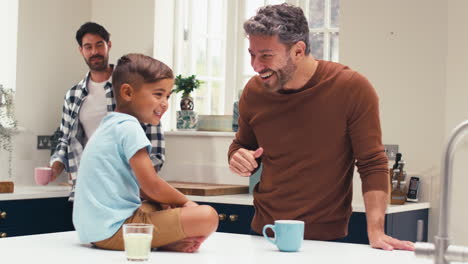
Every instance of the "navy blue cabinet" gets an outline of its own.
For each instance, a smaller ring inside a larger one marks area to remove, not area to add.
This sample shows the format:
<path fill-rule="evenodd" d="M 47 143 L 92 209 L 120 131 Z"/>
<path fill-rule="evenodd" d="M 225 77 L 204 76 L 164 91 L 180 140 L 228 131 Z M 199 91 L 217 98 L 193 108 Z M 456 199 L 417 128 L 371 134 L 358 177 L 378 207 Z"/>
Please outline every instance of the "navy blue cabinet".
<path fill-rule="evenodd" d="M 423 224 L 422 237 L 422 241 L 428 242 L 428 219 L 429 209 L 421 209 L 417 210 L 397 213 L 392 214 L 388 214 L 386 218 L 386 232 L 399 239 L 404 240 L 415 241 L 417 234 L 417 224 L 418 220 L 422 220 Z"/>
<path fill-rule="evenodd" d="M 385 230 L 386 234 L 398 239 L 403 240 L 411 241 L 415 242 L 417 238 L 417 224 L 418 220 L 422 220 L 424 224 L 422 236 L 422 241 L 427 241 L 428 235 L 428 209 L 420 209 L 411 211 L 387 214 L 385 217 Z M 356 212 L 352 214 L 348 228 L 348 236 L 342 240 L 344 242 L 365 244 L 369 243 L 367 235 L 367 223 L 365 213 L 360 213 Z"/>
<path fill-rule="evenodd" d="M 214 203 L 198 202 L 196 203 L 209 205 L 216 209 L 218 213 L 219 217 L 219 224 L 217 232 L 233 233 L 244 234 L 250 234 L 250 224 L 254 214 L 254 207 L 249 205 L 226 204 L 218 203 Z"/>
<path fill-rule="evenodd" d="M 412 211 L 397 213 L 387 214 L 385 218 L 385 233 L 401 240 L 416 241 L 417 223 L 418 220 L 423 220 L 424 224 L 423 233 L 423 241 L 427 241 L 428 209 L 421 209 Z M 219 226 L 217 231 L 221 232 L 245 234 L 249 234 L 250 230 L 250 223 L 254 214 L 254 207 L 249 205 L 224 204 L 220 203 L 213 203 L 199 202 L 199 204 L 206 204 L 214 207 L 217 211 L 220 218 Z M 367 229 L 367 223 L 365 213 L 356 212 L 352 214 L 348 228 L 348 236 L 339 241 L 351 243 L 368 244 Z"/>
<path fill-rule="evenodd" d="M 68 202 L 68 197 L 62 197 L 58 198 L 29 199 L 21 200 L 0 201 L 0 237 L 8 237 L 56 232 L 69 231 L 74 230 L 72 222 L 72 203 Z"/>
<path fill-rule="evenodd" d="M 55 198 L 33 199 L 20 200 L 0 201 L 0 237 L 5 236 L 9 237 L 16 236 L 57 232 L 70 231 L 74 230 L 72 222 L 72 203 L 69 202 L 67 197 Z M 250 205 L 199 202 L 199 204 L 206 204 L 213 207 L 217 210 L 220 220 L 217 232 L 245 234 L 250 234 L 250 224 L 254 214 L 254 207 Z M 397 213 L 387 214 L 385 218 L 385 230 L 387 234 L 399 239 L 412 241 L 416 241 L 417 224 L 418 220 L 424 221 L 423 236 L 423 241 L 427 241 L 428 209 L 417 210 Z M 343 242 L 368 244 L 366 220 L 365 213 L 354 212 L 349 222 L 348 236 L 342 240 Z"/>

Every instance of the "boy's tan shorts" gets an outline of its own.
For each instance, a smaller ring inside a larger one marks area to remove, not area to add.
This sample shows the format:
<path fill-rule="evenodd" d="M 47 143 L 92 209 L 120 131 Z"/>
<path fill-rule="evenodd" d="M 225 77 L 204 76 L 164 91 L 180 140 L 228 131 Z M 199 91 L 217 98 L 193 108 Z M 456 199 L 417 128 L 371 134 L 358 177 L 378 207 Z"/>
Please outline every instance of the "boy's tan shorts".
<path fill-rule="evenodd" d="M 180 217 L 180 208 L 162 210 L 159 204 L 152 203 L 144 201 L 140 207 L 136 210 L 134 214 L 125 221 L 125 223 L 146 223 L 154 225 L 153 238 L 151 243 L 151 247 L 154 248 L 166 245 L 186 238 L 186 236 L 182 228 Z M 124 250 L 123 231 L 123 227 L 121 227 L 113 236 L 107 239 L 92 243 L 96 246 L 103 249 L 118 250 Z"/>

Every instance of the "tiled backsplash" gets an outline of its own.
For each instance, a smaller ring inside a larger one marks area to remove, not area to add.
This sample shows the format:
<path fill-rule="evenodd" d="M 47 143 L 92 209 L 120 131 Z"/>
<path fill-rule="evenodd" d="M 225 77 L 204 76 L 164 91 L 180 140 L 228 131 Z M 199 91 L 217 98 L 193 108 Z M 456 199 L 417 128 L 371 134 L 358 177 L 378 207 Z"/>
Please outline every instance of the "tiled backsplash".
<path fill-rule="evenodd" d="M 9 179 L 8 172 L 8 153 L 4 151 L 0 151 L 0 180 L 12 180 L 18 185 L 35 185 L 33 174 L 35 167 L 49 166 L 50 150 L 47 149 L 43 150 L 37 150 L 37 135 L 34 134 L 27 130 L 17 135 L 13 138 L 14 146 L 12 161 L 12 178 Z M 56 182 L 67 182 L 67 177 L 65 173 L 63 173 Z"/>
<path fill-rule="evenodd" d="M 161 176 L 166 180 L 170 180 L 227 184 L 249 185 L 249 180 L 247 177 L 242 177 L 232 173 L 229 169 L 227 158 L 227 153 L 229 146 L 234 138 L 235 132 L 200 132 L 196 131 L 190 132 L 182 131 L 178 131 L 174 132 L 165 132 L 166 146 L 166 161 L 161 172 Z"/>

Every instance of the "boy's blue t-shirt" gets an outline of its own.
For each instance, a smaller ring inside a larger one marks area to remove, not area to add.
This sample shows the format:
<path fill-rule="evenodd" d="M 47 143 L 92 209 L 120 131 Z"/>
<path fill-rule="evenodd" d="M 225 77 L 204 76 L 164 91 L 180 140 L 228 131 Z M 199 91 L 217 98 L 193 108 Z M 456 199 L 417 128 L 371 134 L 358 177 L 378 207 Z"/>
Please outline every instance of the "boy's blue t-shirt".
<path fill-rule="evenodd" d="M 112 112 L 103 118 L 98 128 L 88 142 L 81 158 L 77 179 L 73 212 L 73 223 L 78 234 L 81 242 L 86 243 L 101 241 L 110 237 L 117 232 L 124 222 L 128 218 L 141 206 L 140 193 L 140 186 L 129 164 L 129 159 L 139 150 L 145 147 L 150 154 L 151 144 L 137 119 L 130 115 L 116 112 Z"/>

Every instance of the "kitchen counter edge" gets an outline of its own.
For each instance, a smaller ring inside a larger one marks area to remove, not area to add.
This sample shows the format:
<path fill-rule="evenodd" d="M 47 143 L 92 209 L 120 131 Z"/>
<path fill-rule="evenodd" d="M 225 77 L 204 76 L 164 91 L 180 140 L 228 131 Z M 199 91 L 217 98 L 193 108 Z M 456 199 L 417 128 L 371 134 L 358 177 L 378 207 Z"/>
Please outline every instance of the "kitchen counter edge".
<path fill-rule="evenodd" d="M 15 193 L 0 193 L 0 201 L 15 200 L 31 199 L 52 198 L 67 197 L 69 193 L 69 187 L 65 186 L 15 186 Z M 188 198 L 196 202 L 219 203 L 241 205 L 253 205 L 253 196 L 250 194 L 235 194 L 231 195 L 205 196 L 186 195 Z M 430 203 L 426 202 L 420 202 L 412 203 L 408 202 L 403 205 L 388 205 L 386 212 L 388 214 L 404 212 L 425 209 L 430 209 Z M 365 208 L 363 204 L 353 204 L 353 212 L 365 212 Z"/>

